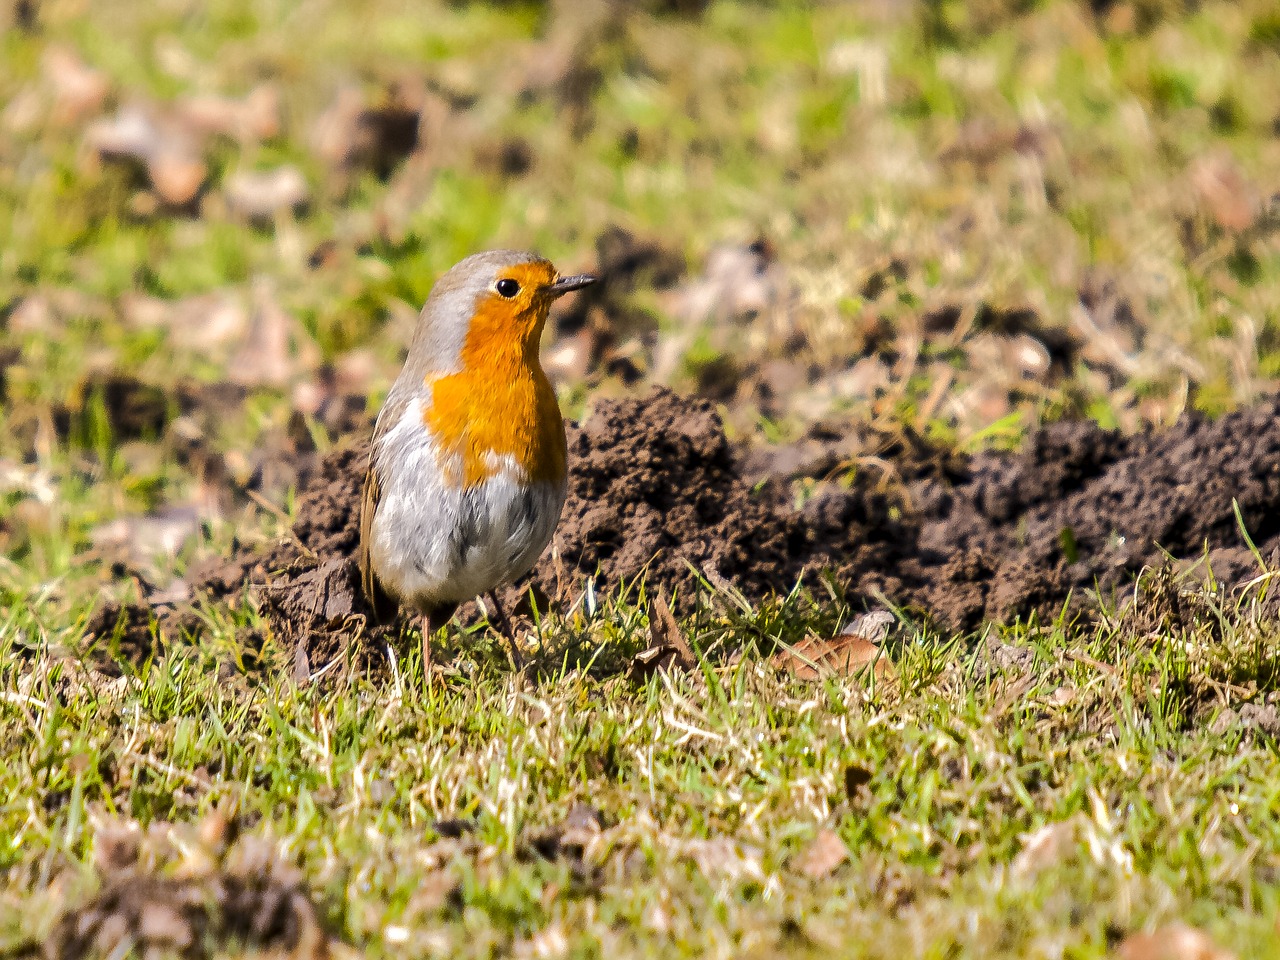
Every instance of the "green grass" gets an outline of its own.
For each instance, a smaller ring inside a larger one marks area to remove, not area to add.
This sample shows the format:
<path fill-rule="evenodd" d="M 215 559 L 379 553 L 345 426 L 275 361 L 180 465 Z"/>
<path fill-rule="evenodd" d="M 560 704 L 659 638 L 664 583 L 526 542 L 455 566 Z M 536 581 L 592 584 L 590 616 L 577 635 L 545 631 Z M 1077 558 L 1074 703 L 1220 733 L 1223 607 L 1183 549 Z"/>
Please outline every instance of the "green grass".
<path fill-rule="evenodd" d="M 1248 651 L 1274 651 L 1273 628 L 1236 624 L 1208 650 L 1209 632 L 1135 642 L 1132 633 L 1028 626 L 949 640 L 906 623 L 887 647 L 899 676 L 796 682 L 753 652 L 735 663 L 636 682 L 557 669 L 554 648 L 539 660 L 552 673 L 520 680 L 464 655 L 458 676 L 425 689 L 416 655 L 402 655 L 395 678 L 337 672 L 302 690 L 288 680 L 287 663 L 245 674 L 230 668 L 227 633 L 112 681 L 51 649 L 37 610 L 13 618 L 5 659 L 0 716 L 6 759 L 0 776 L 3 877 L 0 928 L 10 943 L 42 935 L 66 901 L 92 892 L 95 838 L 116 821 L 180 825 L 233 809 L 244 831 L 270 840 L 302 873 L 336 936 L 372 956 L 416 953 L 487 956 L 559 941 L 570 956 L 832 951 L 851 956 L 1102 956 L 1127 931 L 1179 920 L 1199 925 L 1243 956 L 1276 956 L 1277 759 L 1269 740 L 1209 729 L 1224 663 L 1239 668 L 1231 683 L 1267 693 Z M 795 597 L 787 606 L 730 617 L 709 607 L 689 622 L 694 643 L 722 642 L 754 627 L 822 627 L 823 614 Z M 557 825 L 577 802 L 598 808 L 606 826 L 580 856 L 547 860 L 529 852 L 530 838 Z M 562 625 L 602 651 L 633 648 L 635 616 L 609 606 L 596 621 Z M 850 850 L 847 862 L 816 878 L 802 872 L 805 850 L 821 828 L 833 829 Z M 459 817 L 475 823 L 463 841 L 442 839 L 432 825 Z"/>
<path fill-rule="evenodd" d="M 203 349 L 129 322 L 133 295 L 169 303 L 212 292 L 246 303 L 262 277 L 325 361 L 367 360 L 359 386 L 375 405 L 391 381 L 416 311 L 441 270 L 479 247 L 536 247 L 570 271 L 591 266 L 595 237 L 617 224 L 688 257 L 694 278 L 716 246 L 770 240 L 786 280 L 784 305 L 728 328 L 684 318 L 663 295 L 640 289 L 630 302 L 657 319 L 656 345 L 676 343 L 669 381 L 686 389 L 722 359 L 751 380 L 773 358 L 796 361 L 808 379 L 775 410 L 741 397 L 723 410 L 737 437 L 787 441 L 821 417 L 897 420 L 968 449 L 1013 447 L 1041 419 L 1080 414 L 1126 430 L 1246 403 L 1271 386 L 1280 364 L 1280 245 L 1266 199 L 1279 191 L 1280 33 L 1270 1 L 1116 4 L 1103 16 L 1069 1 L 896 4 L 712 3 L 701 17 L 610 12 L 605 4 L 219 1 L 213 4 L 38 4 L 39 29 L 0 31 L 0 356 L 13 347 L 0 416 L 0 948 L 37 942 L 103 885 L 93 865 L 114 829 L 140 823 L 161 875 L 193 869 L 191 831 L 221 810 L 296 865 L 336 940 L 374 956 L 616 956 L 1103 957 L 1130 931 L 1186 921 L 1242 957 L 1280 956 L 1280 768 L 1267 730 L 1211 726 L 1223 704 L 1274 706 L 1276 632 L 1272 621 L 1211 610 L 1186 634 L 1134 623 L 1017 625 L 956 637 L 907 622 L 886 646 L 899 679 L 795 680 L 769 665 L 774 644 L 831 634 L 843 612 L 829 596 L 803 594 L 744 613 L 719 596 L 688 607 L 683 625 L 707 656 L 699 672 L 634 682 L 608 672 L 646 643 L 643 605 L 610 597 L 596 618 L 548 622 L 537 674 L 512 679 L 492 643 L 473 637 L 448 680 L 427 690 L 410 641 L 394 675 L 336 671 L 299 690 L 287 655 L 270 643 L 253 666 L 263 626 L 248 608 L 209 610 L 207 636 L 114 678 L 80 662 L 87 618 L 102 596 L 131 589 L 91 547 L 101 524 L 205 495 L 170 422 L 161 435 L 125 441 L 85 382 L 95 370 L 121 369 L 167 389 L 184 376 L 215 383 L 234 365 L 228 344 Z M 110 84 L 103 115 L 136 100 L 168 109 L 195 95 L 242 96 L 266 80 L 281 94 L 282 132 L 259 143 L 213 137 L 203 206 L 152 213 L 134 172 L 93 162 L 82 141 L 91 117 L 62 121 L 45 64 L 54 49 L 71 49 Z M 313 122 L 349 83 L 377 102 L 397 82 L 451 106 L 423 167 L 377 177 L 331 171 L 311 146 Z M 1082 288 L 1110 291 L 1134 319 L 1088 334 L 1063 377 L 1024 376 L 984 354 L 980 333 L 922 335 L 928 314 L 1028 307 L 1047 331 L 1074 330 Z M 289 383 L 250 391 L 244 406 L 198 427 L 213 449 L 244 470 L 288 428 L 294 388 L 314 378 L 309 360 Z M 231 171 L 288 163 L 303 171 L 314 194 L 305 212 L 265 226 L 241 222 L 220 201 Z M 233 497 L 187 547 L 149 572 L 168 579 L 196 558 L 281 529 L 272 511 Z M 577 802 L 598 808 L 606 826 L 579 859 L 531 855 L 530 838 L 559 824 Z M 816 879 L 801 868 L 811 841 L 828 827 L 848 846 L 848 861 Z M 513 137 L 530 147 L 530 171 L 508 179 L 486 159 Z M 623 385 L 604 376 L 560 387 L 575 412 Z M 849 379 L 864 358 L 883 365 L 884 386 L 860 391 Z M 463 839 L 440 838 L 436 822 L 474 819 Z M 1253 223 L 1232 225 L 1232 202 L 1244 198 Z M 558 86 L 568 65 L 592 83 Z"/>

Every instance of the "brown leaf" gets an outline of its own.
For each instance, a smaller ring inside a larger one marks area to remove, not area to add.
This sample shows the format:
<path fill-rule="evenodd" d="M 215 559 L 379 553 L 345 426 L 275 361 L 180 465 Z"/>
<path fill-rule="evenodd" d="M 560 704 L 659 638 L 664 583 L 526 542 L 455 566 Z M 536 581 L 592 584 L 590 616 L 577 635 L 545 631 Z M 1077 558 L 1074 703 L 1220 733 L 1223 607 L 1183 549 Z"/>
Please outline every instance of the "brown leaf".
<path fill-rule="evenodd" d="M 280 387 L 291 381 L 300 370 L 310 365 L 317 357 L 315 346 L 299 322 L 280 306 L 269 281 L 261 280 L 256 283 L 253 291 L 254 307 L 245 339 L 231 364 L 231 379 L 246 386 Z"/>
<path fill-rule="evenodd" d="M 171 505 L 148 514 L 117 518 L 92 530 L 90 536 L 96 554 L 111 559 L 120 559 L 133 567 L 143 568 L 160 559 L 172 560 L 189 540 L 198 533 L 205 516 L 196 505 Z"/>
<path fill-rule="evenodd" d="M 141 103 L 123 106 L 113 117 L 97 120 L 86 130 L 85 141 L 103 162 L 124 162 L 143 166 L 160 200 L 173 206 L 183 206 L 195 198 L 207 175 L 207 169 L 201 157 L 198 145 L 191 136 L 170 118 Z"/>
<path fill-rule="evenodd" d="M 241 99 L 218 96 L 195 96 L 179 102 L 176 109 L 182 122 L 203 135 L 215 134 L 230 137 L 242 141 L 266 140 L 279 135 L 281 128 L 281 101 L 279 92 L 272 84 L 263 84 L 254 89 Z"/>
<path fill-rule="evenodd" d="M 17 334 L 48 333 L 61 326 L 61 318 L 48 297 L 38 294 L 34 294 L 18 299 L 10 309 L 6 324 L 9 330 Z"/>
<path fill-rule="evenodd" d="M 677 667 L 686 671 L 694 671 L 697 666 L 697 659 L 684 636 L 662 593 L 658 592 L 651 603 L 649 628 L 651 641 L 651 646 L 634 657 L 629 670 L 632 679 L 645 679 L 659 670 Z"/>
<path fill-rule="evenodd" d="M 586 377 L 601 354 L 601 332 L 595 324 L 587 324 L 576 331 L 557 340 L 544 355 L 543 366 L 555 382 L 575 383 Z"/>
<path fill-rule="evenodd" d="M 203 185 L 208 173 L 207 165 L 199 157 L 181 150 L 162 150 L 147 162 L 147 172 L 157 196 L 169 206 L 182 207 L 193 201 Z"/>
<path fill-rule="evenodd" d="M 228 204 L 232 210 L 253 221 L 270 221 L 278 214 L 292 212 L 306 204 L 310 193 L 306 179 L 296 166 L 284 165 L 274 169 L 265 171 L 239 171 L 226 180 L 225 189 Z"/>
<path fill-rule="evenodd" d="M 1234 955 L 1219 946 L 1202 931 L 1180 923 L 1175 923 L 1152 932 L 1131 935 L 1122 942 L 1115 953 L 1118 960 L 1235 960 Z"/>
<path fill-rule="evenodd" d="M 691 324 L 709 321 L 742 320 L 771 314 L 782 309 L 790 295 L 790 281 L 782 265 L 776 262 L 772 244 L 764 237 L 747 246 L 730 246 L 713 249 L 707 256 L 702 275 L 687 282 L 672 294 L 670 308 L 673 314 Z"/>
<path fill-rule="evenodd" d="M 1259 211 L 1259 200 L 1256 189 L 1249 181 L 1230 155 L 1226 153 L 1216 153 L 1196 159 L 1191 169 L 1190 180 L 1198 202 L 1222 229 L 1232 233 L 1244 231 L 1254 223 Z"/>
<path fill-rule="evenodd" d="M 1012 868 L 1015 874 L 1026 877 L 1034 876 L 1045 870 L 1062 864 L 1076 849 L 1078 838 L 1077 822 L 1074 818 L 1043 826 L 1038 829 L 1022 835 L 1022 848 L 1013 860 Z"/>
<path fill-rule="evenodd" d="M 224 290 L 190 296 L 177 300 L 168 300 L 134 292 L 121 297 L 120 307 L 123 317 L 130 326 L 137 329 L 163 329 L 170 343 L 181 348 L 210 351 L 242 339 L 249 322 L 248 313 L 238 296 L 230 291 Z"/>
<path fill-rule="evenodd" d="M 683 854 L 693 862 L 704 876 L 710 880 L 729 880 L 733 882 L 753 881 L 758 883 L 764 881 L 765 873 L 762 865 L 763 855 L 762 851 L 751 845 L 740 842 L 729 836 L 718 836 L 710 839 L 693 839 L 683 843 Z"/>
<path fill-rule="evenodd" d="M 49 115 L 52 122 L 59 125 L 73 125 L 98 111 L 102 106 L 110 90 L 109 82 L 104 74 L 84 63 L 75 51 L 65 47 L 50 46 L 42 59 L 42 72 L 53 92 L 53 104 Z"/>
<path fill-rule="evenodd" d="M 818 680 L 831 675 L 846 677 L 855 676 L 870 668 L 878 679 L 884 680 L 896 678 L 896 671 L 891 662 L 876 643 L 860 635 L 842 634 L 833 638 L 807 637 L 795 646 L 783 649 L 774 655 L 771 661 L 775 668 L 788 671 L 798 678 L 808 680 Z"/>
<path fill-rule="evenodd" d="M 849 850 L 837 832 L 829 828 L 822 828 L 800 858 L 797 866 L 801 873 L 813 880 L 820 880 L 830 875 L 849 858 Z"/>

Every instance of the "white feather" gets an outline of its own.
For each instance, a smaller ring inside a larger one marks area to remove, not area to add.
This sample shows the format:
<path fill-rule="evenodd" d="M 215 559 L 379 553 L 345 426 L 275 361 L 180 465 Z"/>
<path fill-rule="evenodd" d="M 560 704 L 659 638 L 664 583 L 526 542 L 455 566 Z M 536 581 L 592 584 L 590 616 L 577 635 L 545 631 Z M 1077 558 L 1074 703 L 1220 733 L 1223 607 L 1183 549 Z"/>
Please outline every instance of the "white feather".
<path fill-rule="evenodd" d="M 438 604 L 463 602 L 527 573 L 550 541 L 564 501 L 565 487 L 544 483 L 529 484 L 526 473 L 512 456 L 488 453 L 485 464 L 493 472 L 488 479 L 468 489 L 446 484 L 442 476 L 456 466 L 456 475 L 462 475 L 461 464 L 442 463 L 435 443 L 424 426 L 422 401 L 416 397 L 405 406 L 398 422 L 380 438 L 375 454 L 381 494 L 371 530 L 370 554 L 373 568 L 384 588 L 402 601 L 421 608 Z"/>

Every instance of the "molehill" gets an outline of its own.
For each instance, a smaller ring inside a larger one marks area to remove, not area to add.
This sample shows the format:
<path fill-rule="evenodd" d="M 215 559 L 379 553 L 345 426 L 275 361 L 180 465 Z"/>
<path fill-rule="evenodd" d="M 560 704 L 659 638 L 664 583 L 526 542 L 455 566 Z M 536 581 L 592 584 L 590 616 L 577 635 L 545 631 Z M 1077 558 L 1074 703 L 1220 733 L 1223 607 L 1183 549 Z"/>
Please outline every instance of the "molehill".
<path fill-rule="evenodd" d="M 1021 453 L 960 457 L 919 441 L 880 443 L 877 471 L 855 469 L 845 484 L 826 483 L 798 510 L 790 484 L 778 476 L 760 478 L 729 442 L 712 404 L 657 388 L 643 397 L 602 401 L 584 424 L 569 426 L 570 480 L 568 499 L 552 545 L 526 580 L 504 591 L 508 607 L 526 611 L 530 594 L 544 610 L 569 604 L 592 576 L 598 591 L 643 578 L 649 589 L 689 598 L 705 580 L 726 581 L 753 601 L 791 588 L 799 578 L 832 577 L 856 606 L 891 600 L 952 629 L 972 629 L 984 620 L 1085 610 L 1098 600 L 1122 596 L 1142 568 L 1209 556 L 1215 576 L 1230 586 L 1259 572 L 1232 509 L 1236 499 L 1246 528 L 1265 557 L 1280 556 L 1280 398 L 1213 420 L 1189 414 L 1169 429 L 1126 437 L 1085 422 L 1061 422 L 1033 433 Z M 367 448 L 357 443 L 330 453 L 302 483 L 293 538 L 208 563 L 191 577 L 195 592 L 215 602 L 253 591 L 277 634 L 305 640 L 312 657 L 333 654 L 365 624 L 354 564 L 361 481 Z"/>

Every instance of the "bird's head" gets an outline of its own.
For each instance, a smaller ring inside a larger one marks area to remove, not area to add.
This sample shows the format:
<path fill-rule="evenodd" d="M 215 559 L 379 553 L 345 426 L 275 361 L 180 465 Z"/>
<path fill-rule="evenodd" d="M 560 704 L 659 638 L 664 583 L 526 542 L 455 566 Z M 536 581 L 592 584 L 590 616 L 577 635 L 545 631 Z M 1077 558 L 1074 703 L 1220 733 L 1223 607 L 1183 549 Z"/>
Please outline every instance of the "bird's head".
<path fill-rule="evenodd" d="M 551 304 L 559 297 L 595 282 L 590 275 L 561 276 L 550 262 L 532 253 L 504 250 L 479 253 L 460 261 L 437 281 L 422 311 L 407 362 L 425 373 L 450 373 L 462 368 L 466 354 L 478 358 L 516 351 L 534 363 Z"/>

